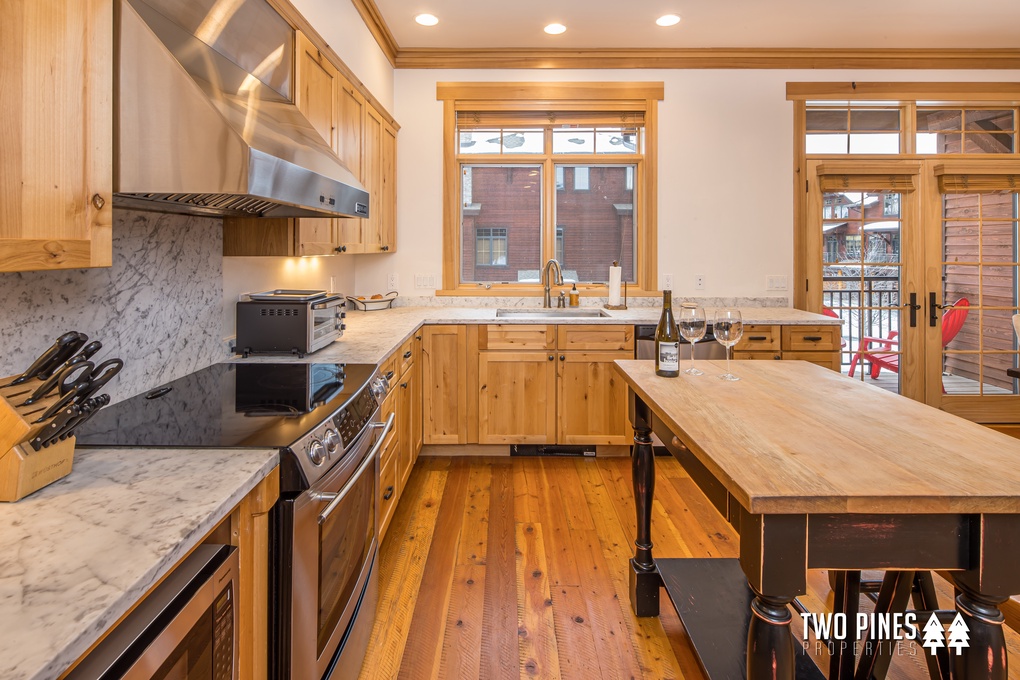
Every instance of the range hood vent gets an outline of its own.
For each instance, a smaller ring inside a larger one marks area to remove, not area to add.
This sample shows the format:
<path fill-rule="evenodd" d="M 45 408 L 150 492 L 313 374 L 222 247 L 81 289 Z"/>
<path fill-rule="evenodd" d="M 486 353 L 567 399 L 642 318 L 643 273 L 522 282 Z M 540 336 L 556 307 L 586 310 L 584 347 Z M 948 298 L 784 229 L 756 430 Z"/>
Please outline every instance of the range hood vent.
<path fill-rule="evenodd" d="M 263 0 L 188 0 L 120 0 L 118 16 L 118 79 L 115 134 L 115 204 L 124 207 L 189 214 L 258 217 L 369 217 L 369 195 L 292 102 L 295 31 Z"/>

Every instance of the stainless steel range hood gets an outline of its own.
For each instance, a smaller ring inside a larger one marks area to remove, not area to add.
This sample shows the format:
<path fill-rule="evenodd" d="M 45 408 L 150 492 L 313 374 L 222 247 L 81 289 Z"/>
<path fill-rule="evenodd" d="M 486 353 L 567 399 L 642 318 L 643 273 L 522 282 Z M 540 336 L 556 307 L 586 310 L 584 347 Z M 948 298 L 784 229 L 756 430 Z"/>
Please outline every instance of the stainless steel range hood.
<path fill-rule="evenodd" d="M 115 129 L 115 205 L 150 210 L 191 214 L 277 217 L 369 216 L 369 196 L 351 172 L 345 167 L 291 100 L 295 31 L 263 0 L 123 0 L 119 3 L 117 114 Z"/>

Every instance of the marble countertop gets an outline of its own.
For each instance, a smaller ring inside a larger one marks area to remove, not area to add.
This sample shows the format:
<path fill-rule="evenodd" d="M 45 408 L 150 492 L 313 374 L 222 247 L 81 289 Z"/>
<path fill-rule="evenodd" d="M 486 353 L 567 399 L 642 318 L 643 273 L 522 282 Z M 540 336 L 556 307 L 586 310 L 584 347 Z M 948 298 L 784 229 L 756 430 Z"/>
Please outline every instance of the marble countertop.
<path fill-rule="evenodd" d="M 190 449 L 78 449 L 71 474 L 17 503 L 0 503 L 0 678 L 7 680 L 45 680 L 55 678 L 75 661 L 108 629 L 278 465 L 277 450 L 219 450 L 214 452 Z"/>
<path fill-rule="evenodd" d="M 299 359 L 286 355 L 253 355 L 246 359 L 237 358 L 236 361 L 271 363 L 283 361 L 355 363 L 379 363 L 388 357 L 423 324 L 656 324 L 661 313 L 661 307 L 633 307 L 627 310 L 606 310 L 607 317 L 559 318 L 542 319 L 530 318 L 496 317 L 496 307 L 443 307 L 415 306 L 373 311 L 347 311 L 345 334 L 330 346 Z M 785 307 L 738 307 L 745 323 L 799 325 L 826 324 L 840 324 L 839 319 Z M 707 318 L 712 320 L 715 309 L 706 307 Z"/>

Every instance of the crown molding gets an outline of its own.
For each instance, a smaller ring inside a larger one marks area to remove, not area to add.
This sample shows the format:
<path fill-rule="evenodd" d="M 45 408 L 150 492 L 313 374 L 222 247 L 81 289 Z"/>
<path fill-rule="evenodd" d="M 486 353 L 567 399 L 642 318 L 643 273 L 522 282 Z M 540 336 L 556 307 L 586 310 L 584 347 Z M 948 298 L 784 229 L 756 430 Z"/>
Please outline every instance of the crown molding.
<path fill-rule="evenodd" d="M 373 0 L 350 0 L 357 10 L 382 51 L 391 65 L 395 67 L 399 48 L 381 13 Z"/>
<path fill-rule="evenodd" d="M 822 49 L 800 48 L 658 48 L 608 49 L 408 48 L 396 50 L 395 68 L 412 69 L 544 69 L 899 69 L 1020 69 L 1020 49 Z"/>

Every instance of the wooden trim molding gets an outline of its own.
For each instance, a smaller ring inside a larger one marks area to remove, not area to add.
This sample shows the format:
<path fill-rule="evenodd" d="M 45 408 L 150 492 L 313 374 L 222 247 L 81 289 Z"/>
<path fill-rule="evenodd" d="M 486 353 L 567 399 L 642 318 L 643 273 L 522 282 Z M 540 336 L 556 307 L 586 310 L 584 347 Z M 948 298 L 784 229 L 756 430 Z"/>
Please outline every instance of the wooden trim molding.
<path fill-rule="evenodd" d="M 373 0 L 350 0 L 357 10 L 382 51 L 391 65 L 395 67 L 399 48 L 381 13 Z"/>
<path fill-rule="evenodd" d="M 664 82 L 453 82 L 438 82 L 437 87 L 437 100 L 476 101 L 552 101 L 573 100 L 577 102 L 587 101 L 590 108 L 590 100 L 636 100 L 644 107 L 644 99 L 664 100 Z"/>
<path fill-rule="evenodd" d="M 970 104 L 986 101 L 1015 104 L 1020 102 L 1020 82 L 957 82 L 953 83 L 937 82 L 926 83 L 908 82 L 787 82 L 787 99 L 793 101 L 834 99 L 839 100 L 881 100 L 909 102 L 919 100 L 934 102 L 944 101 L 951 102 L 965 101 Z"/>
<path fill-rule="evenodd" d="M 532 68 L 539 69 L 844 69 L 1020 69 L 1020 49 L 824 49 L 802 48 L 696 48 L 564 49 L 398 48 L 394 64 L 397 69 L 428 69 L 461 68 L 488 69 Z"/>

